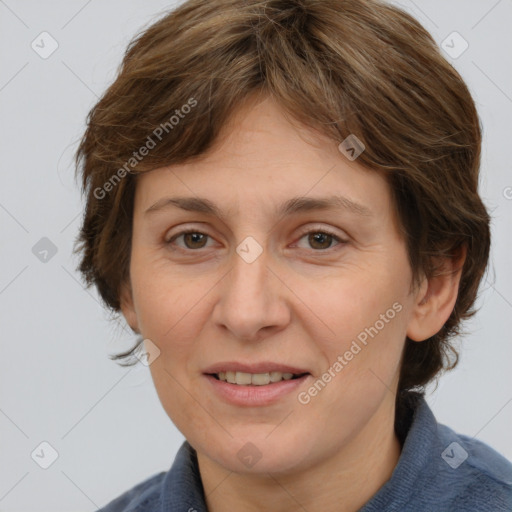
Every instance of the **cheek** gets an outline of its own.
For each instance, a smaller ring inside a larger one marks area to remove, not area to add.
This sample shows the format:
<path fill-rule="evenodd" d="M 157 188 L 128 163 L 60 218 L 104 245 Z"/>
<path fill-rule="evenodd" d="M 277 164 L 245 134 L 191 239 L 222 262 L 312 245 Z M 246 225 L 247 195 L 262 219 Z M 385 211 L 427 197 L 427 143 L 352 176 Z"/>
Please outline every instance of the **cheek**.
<path fill-rule="evenodd" d="M 338 439 L 339 432 L 356 432 L 359 425 L 364 424 L 375 412 L 383 401 L 394 402 L 389 398 L 394 396 L 399 374 L 400 362 L 405 337 L 404 318 L 404 306 L 392 296 L 383 294 L 376 305 L 374 300 L 345 301 L 342 308 L 330 306 L 333 314 L 333 329 L 337 335 L 323 342 L 320 348 L 324 365 L 322 372 L 300 398 L 302 403 L 308 402 L 312 417 L 325 417 L 326 435 L 332 439 Z M 319 380 L 326 382 L 324 386 Z"/>
<path fill-rule="evenodd" d="M 308 296 L 323 322 L 315 322 L 318 328 L 309 335 L 317 341 L 317 347 L 321 350 L 324 367 L 322 371 L 334 374 L 331 398 L 340 405 L 345 403 L 336 396 L 343 395 L 349 402 L 361 396 L 378 395 L 392 387 L 399 371 L 400 360 L 405 340 L 408 309 L 408 283 L 403 276 L 393 275 L 389 272 L 385 281 L 371 278 L 371 273 L 356 283 L 357 278 L 341 280 L 329 287 L 322 293 L 311 291 Z M 325 336 L 326 328 L 323 324 L 327 325 L 329 334 Z"/>
<path fill-rule="evenodd" d="M 363 341 L 369 330 L 376 335 L 375 328 L 379 332 L 386 333 L 397 332 L 402 326 L 401 317 L 407 297 L 407 287 L 405 281 L 401 284 L 399 276 L 393 281 L 388 278 L 386 282 L 378 282 L 369 275 L 344 277 L 337 280 L 331 279 L 328 286 L 321 289 L 311 286 L 303 289 L 302 295 L 308 298 L 307 302 L 312 305 L 312 309 L 318 319 L 318 327 L 329 333 L 332 340 L 354 338 L 360 335 Z"/>
<path fill-rule="evenodd" d="M 140 328 L 143 335 L 151 339 L 164 341 L 169 338 L 188 342 L 188 338 L 199 323 L 192 319 L 203 311 L 207 300 L 207 292 L 214 285 L 214 280 L 208 277 L 191 279 L 168 265 L 162 265 L 147 258 L 143 261 L 140 259 L 132 264 L 131 275 L 134 303 Z"/>

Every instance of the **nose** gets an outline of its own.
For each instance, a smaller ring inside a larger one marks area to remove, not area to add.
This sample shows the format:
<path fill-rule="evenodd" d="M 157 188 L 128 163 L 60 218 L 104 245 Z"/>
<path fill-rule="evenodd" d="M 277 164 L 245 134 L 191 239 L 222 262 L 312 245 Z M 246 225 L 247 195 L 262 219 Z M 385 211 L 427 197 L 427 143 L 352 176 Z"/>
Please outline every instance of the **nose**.
<path fill-rule="evenodd" d="M 268 250 L 264 250 L 254 260 L 243 253 L 233 252 L 231 269 L 220 282 L 218 290 L 219 298 L 214 307 L 212 314 L 212 320 L 223 329 L 229 330 L 233 338 L 248 341 L 255 341 L 284 329 L 290 321 L 291 316 L 288 298 L 290 292 L 279 275 L 278 265 L 273 265 L 271 256 Z"/>

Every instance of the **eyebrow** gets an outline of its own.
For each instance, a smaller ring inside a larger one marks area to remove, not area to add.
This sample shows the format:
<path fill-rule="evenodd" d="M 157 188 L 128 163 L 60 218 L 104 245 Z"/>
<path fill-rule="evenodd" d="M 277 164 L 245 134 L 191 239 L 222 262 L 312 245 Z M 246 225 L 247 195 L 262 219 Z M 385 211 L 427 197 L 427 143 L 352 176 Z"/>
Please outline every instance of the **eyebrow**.
<path fill-rule="evenodd" d="M 369 208 L 346 197 L 333 195 L 333 196 L 318 198 L 312 198 L 301 196 L 292 198 L 281 205 L 275 212 L 278 217 L 291 215 L 304 212 L 324 210 L 344 210 L 360 216 L 371 216 L 372 212 Z M 215 216 L 222 220 L 226 220 L 228 216 L 227 213 L 223 213 L 219 207 L 209 200 L 205 198 L 195 197 L 163 197 L 147 209 L 143 214 L 146 215 L 172 207 L 176 207 L 188 211 L 203 213 Z"/>

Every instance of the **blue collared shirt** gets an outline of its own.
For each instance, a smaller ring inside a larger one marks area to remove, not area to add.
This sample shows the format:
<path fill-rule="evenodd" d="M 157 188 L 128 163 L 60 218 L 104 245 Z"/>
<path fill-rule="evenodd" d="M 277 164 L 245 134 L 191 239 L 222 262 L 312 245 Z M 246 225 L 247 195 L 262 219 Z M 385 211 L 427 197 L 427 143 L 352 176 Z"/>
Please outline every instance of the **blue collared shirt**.
<path fill-rule="evenodd" d="M 486 444 L 467 436 L 457 434 L 449 428 L 438 423 L 425 399 L 421 398 L 412 416 L 400 457 L 391 477 L 367 503 L 358 512 L 481 512 L 512 511 L 512 464 Z M 185 441 L 179 450 L 169 471 L 156 474 L 126 492 L 99 511 L 103 512 L 208 512 L 204 496 L 195 450 Z"/>

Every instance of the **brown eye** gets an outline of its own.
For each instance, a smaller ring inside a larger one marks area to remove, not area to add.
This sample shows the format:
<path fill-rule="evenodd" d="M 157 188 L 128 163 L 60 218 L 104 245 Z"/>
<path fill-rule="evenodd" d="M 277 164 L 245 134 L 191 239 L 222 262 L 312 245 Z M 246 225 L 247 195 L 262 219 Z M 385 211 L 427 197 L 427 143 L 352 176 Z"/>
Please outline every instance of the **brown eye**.
<path fill-rule="evenodd" d="M 177 234 L 170 239 L 166 244 L 173 244 L 175 240 L 183 237 L 184 246 L 185 249 L 191 249 L 191 250 L 204 248 L 209 235 L 200 232 L 194 231 L 186 231 Z M 180 244 L 178 247 L 183 248 Z"/>
<path fill-rule="evenodd" d="M 321 230 L 313 230 L 303 234 L 300 239 L 301 240 L 307 238 L 307 244 L 309 249 L 313 249 L 317 252 L 326 251 L 338 245 L 342 245 L 347 242 L 338 236 L 333 233 L 327 231 Z M 332 245 L 334 241 L 336 244 Z"/>
<path fill-rule="evenodd" d="M 207 235 L 201 233 L 193 232 L 184 234 L 184 240 L 187 247 L 192 248 L 200 248 L 204 247 L 206 239 L 207 239 Z"/>
<path fill-rule="evenodd" d="M 321 232 L 316 233 L 310 233 L 308 236 L 308 241 L 313 248 L 318 249 L 328 249 L 332 242 L 334 237 L 329 234 Z"/>

